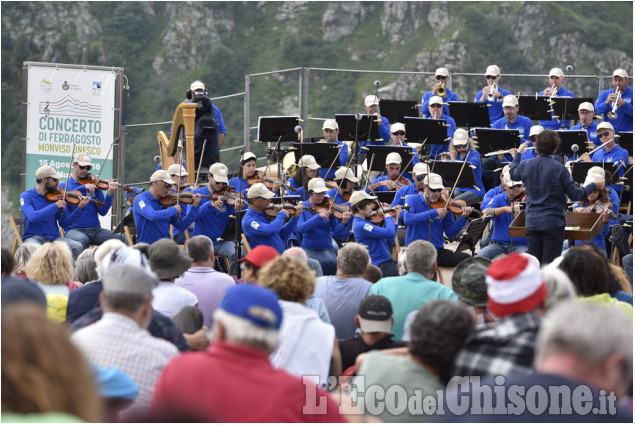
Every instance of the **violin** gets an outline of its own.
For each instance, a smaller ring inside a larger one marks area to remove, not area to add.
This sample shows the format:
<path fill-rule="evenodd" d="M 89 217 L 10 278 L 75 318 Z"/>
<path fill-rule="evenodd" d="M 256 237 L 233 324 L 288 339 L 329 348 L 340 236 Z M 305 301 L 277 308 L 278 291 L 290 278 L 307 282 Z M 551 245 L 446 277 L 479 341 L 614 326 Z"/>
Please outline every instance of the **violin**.
<path fill-rule="evenodd" d="M 234 207 L 245 198 L 241 192 L 235 192 L 235 186 L 228 186 L 224 191 L 216 191 L 212 194 L 218 198 L 222 198 L 224 202 L 230 206 Z"/>
<path fill-rule="evenodd" d="M 104 190 L 108 190 L 109 186 L 109 183 L 114 181 L 111 179 L 107 179 L 99 178 L 98 180 L 97 176 L 91 175 L 90 174 L 84 179 L 80 179 L 79 183 L 80 185 L 93 184 L 99 189 Z M 115 182 L 118 186 L 124 190 L 129 193 L 133 193 L 134 190 L 128 187 L 117 182 Z"/>
<path fill-rule="evenodd" d="M 295 192 L 297 191 L 297 189 L 283 183 L 281 183 L 277 177 L 268 177 L 263 175 L 265 174 L 261 171 L 257 171 L 255 175 L 247 179 L 247 182 L 250 187 L 254 184 L 259 183 L 263 183 L 269 190 L 273 191 L 274 184 L 278 183 L 281 186 L 290 191 Z"/>
<path fill-rule="evenodd" d="M 338 206 L 335 202 L 332 198 L 324 198 L 323 202 L 314 208 L 308 210 L 319 214 L 324 211 L 330 211 L 333 216 L 338 220 L 342 220 L 344 213 L 352 211 L 349 206 L 343 204 Z"/>
<path fill-rule="evenodd" d="M 194 200 L 193 199 L 194 193 L 190 192 L 185 192 L 180 194 L 180 196 L 176 193 L 172 193 L 166 196 L 159 199 L 160 205 L 164 207 L 171 207 L 177 205 L 177 199 L 181 203 L 187 205 L 192 205 Z M 202 198 L 206 198 L 211 200 L 213 202 L 220 198 L 217 196 L 201 195 Z"/>
<path fill-rule="evenodd" d="M 598 199 L 598 200 L 594 201 L 588 205 L 589 212 L 596 212 L 603 213 L 608 210 L 609 212 L 609 216 L 612 218 L 616 218 L 615 213 L 611 210 L 612 206 L 613 205 L 609 202 L 602 202 Z"/>
<path fill-rule="evenodd" d="M 467 207 L 467 203 L 463 200 L 457 199 L 450 199 L 449 204 L 446 198 L 440 197 L 438 201 L 432 202 L 430 205 L 430 209 L 436 209 L 447 208 L 451 212 L 456 215 L 461 215 L 463 212 L 463 207 Z M 472 210 L 477 213 L 482 215 L 482 211 L 475 209 Z M 447 202 L 447 207 L 445 206 Z"/>
<path fill-rule="evenodd" d="M 58 187 L 56 191 L 46 193 L 46 198 L 48 202 L 53 203 L 63 199 L 67 202 L 72 205 L 79 205 L 83 196 L 80 191 L 66 191 L 66 199 L 64 199 L 64 190 Z M 90 198 L 90 201 L 95 203 L 99 208 L 105 205 L 104 203 L 96 199 Z"/>
<path fill-rule="evenodd" d="M 396 180 L 392 180 L 396 183 L 397 187 L 398 188 L 392 189 L 390 190 L 392 191 L 396 191 L 405 186 L 412 184 L 413 183 L 406 178 L 401 175 Z"/>
<path fill-rule="evenodd" d="M 279 212 L 283 209 L 289 212 L 290 215 L 297 212 L 295 204 L 288 204 L 271 204 L 266 208 L 265 208 L 264 212 L 267 217 L 271 219 L 275 218 Z M 305 209 L 311 211 L 313 210 L 303 207 Z"/>
<path fill-rule="evenodd" d="M 380 224 L 384 221 L 386 216 L 393 217 L 395 216 L 397 209 L 392 207 L 390 208 L 379 209 L 375 210 L 371 213 L 370 220 L 373 224 Z M 402 210 L 410 211 L 410 206 L 405 206 L 405 205 L 401 207 Z"/>

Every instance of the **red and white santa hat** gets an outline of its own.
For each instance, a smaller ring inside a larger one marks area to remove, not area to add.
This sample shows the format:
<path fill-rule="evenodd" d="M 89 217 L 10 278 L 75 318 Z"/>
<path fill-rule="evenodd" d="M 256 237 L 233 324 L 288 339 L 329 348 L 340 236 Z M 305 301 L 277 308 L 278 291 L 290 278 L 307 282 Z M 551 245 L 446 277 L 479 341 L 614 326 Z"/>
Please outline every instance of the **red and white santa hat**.
<path fill-rule="evenodd" d="M 488 288 L 488 308 L 496 316 L 503 317 L 515 314 L 530 312 L 540 304 L 547 296 L 547 290 L 546 285 L 542 278 L 539 267 L 527 257 L 516 253 L 513 253 L 503 258 L 495 261 L 488 267 L 486 280 Z"/>

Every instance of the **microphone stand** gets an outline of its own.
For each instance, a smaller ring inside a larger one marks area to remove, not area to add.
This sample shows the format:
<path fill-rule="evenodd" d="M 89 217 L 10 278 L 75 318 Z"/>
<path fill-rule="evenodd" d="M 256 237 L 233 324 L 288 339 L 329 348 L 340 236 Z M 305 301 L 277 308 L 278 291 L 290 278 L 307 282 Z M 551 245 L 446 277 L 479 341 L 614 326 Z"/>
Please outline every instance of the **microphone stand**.
<path fill-rule="evenodd" d="M 241 229 L 241 223 L 239 223 L 239 210 L 235 208 L 235 219 L 234 244 L 234 262 L 236 269 L 236 275 L 240 280 L 241 274 L 240 267 L 236 267 L 237 261 L 240 257 L 241 253 L 240 237 L 239 232 L 239 226 Z M 241 148 L 240 152 L 238 172 L 240 173 L 240 169 L 242 160 L 245 150 Z M 229 273 L 231 276 L 231 265 L 230 267 Z M 243 199 L 242 197 L 239 199 Z"/>

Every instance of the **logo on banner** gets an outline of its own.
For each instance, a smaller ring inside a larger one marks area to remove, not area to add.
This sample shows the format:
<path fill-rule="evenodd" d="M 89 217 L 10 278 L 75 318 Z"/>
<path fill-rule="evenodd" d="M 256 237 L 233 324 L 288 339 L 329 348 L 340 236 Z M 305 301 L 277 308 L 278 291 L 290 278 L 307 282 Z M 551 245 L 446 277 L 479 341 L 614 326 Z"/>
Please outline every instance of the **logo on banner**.
<path fill-rule="evenodd" d="M 40 83 L 40 87 L 44 93 L 47 93 L 51 91 L 52 87 L 52 82 L 45 79 L 41 79 L 43 80 Z"/>
<path fill-rule="evenodd" d="M 70 86 L 67 81 L 63 81 L 65 82 L 62 85 L 62 89 L 66 91 L 70 88 Z"/>
<path fill-rule="evenodd" d="M 92 84 L 93 95 L 94 94 L 101 94 L 101 91 L 102 83 L 98 81 L 94 81 Z"/>

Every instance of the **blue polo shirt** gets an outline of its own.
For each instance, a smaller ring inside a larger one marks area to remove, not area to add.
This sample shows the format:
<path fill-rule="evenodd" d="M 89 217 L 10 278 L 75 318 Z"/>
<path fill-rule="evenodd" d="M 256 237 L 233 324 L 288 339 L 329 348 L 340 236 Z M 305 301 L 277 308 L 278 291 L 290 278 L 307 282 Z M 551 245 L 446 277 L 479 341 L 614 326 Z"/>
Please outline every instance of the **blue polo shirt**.
<path fill-rule="evenodd" d="M 45 196 L 38 193 L 35 187 L 20 194 L 20 206 L 24 220 L 24 230 L 22 238 L 24 240 L 37 235 L 50 240 L 56 239 L 60 237 L 58 222 L 63 228 L 80 219 L 84 213 L 83 209 L 77 208 L 71 213 L 69 212 L 68 203 L 63 212 L 55 203 L 50 203 Z"/>
<path fill-rule="evenodd" d="M 232 216 L 235 212 L 235 207 L 230 206 L 225 202 L 219 211 L 217 210 L 210 199 L 206 198 L 202 198 L 198 208 L 198 219 L 194 222 L 193 236 L 202 235 L 208 236 L 215 243 L 223 234 Z M 209 190 L 209 186 L 206 186 L 192 190 L 188 187 L 185 191 L 208 196 L 212 195 Z M 194 205 L 188 205 L 188 215 L 193 206 Z"/>
<path fill-rule="evenodd" d="M 105 206 L 99 207 L 93 202 L 89 202 L 84 208 L 84 213 L 79 220 L 70 222 L 64 229 L 66 231 L 76 228 L 101 228 L 101 224 L 97 215 L 105 216 L 110 209 L 114 198 L 114 196 L 110 195 L 104 196 L 103 191 L 96 188 L 93 194 L 89 195 L 84 185 L 81 185 L 71 176 L 68 182 L 68 191 L 80 191 L 83 196 L 89 196 L 97 201 L 104 202 Z M 67 207 L 70 213 L 74 212 L 78 208 L 77 206 L 68 204 Z M 66 187 L 66 182 L 59 184 L 62 188 Z"/>
<path fill-rule="evenodd" d="M 594 121 L 586 128 L 587 136 L 589 140 L 589 141 L 593 142 L 596 147 L 601 145 L 598 138 L 597 133 L 597 128 L 598 124 Z M 582 128 L 581 124 L 578 124 L 572 127 L 571 126 L 571 130 L 582 130 Z M 584 151 L 584 147 L 580 147 L 582 151 Z"/>
<path fill-rule="evenodd" d="M 321 250 L 332 249 L 332 234 L 337 227 L 337 220 L 332 214 L 328 220 L 324 220 L 319 214 L 306 210 L 302 211 L 298 220 L 297 229 L 302 235 L 301 248 L 306 249 Z M 301 204 L 306 208 L 311 208 L 310 200 L 308 200 Z"/>
<path fill-rule="evenodd" d="M 546 129 L 558 130 L 562 128 L 562 120 L 558 120 L 556 117 L 551 120 L 540 120 L 538 124 L 542 126 Z M 567 97 L 574 98 L 573 92 L 567 90 L 562 86 L 557 92 L 557 97 Z M 565 120 L 565 128 L 569 128 L 571 124 L 570 120 Z M 544 96 L 544 90 L 539 93 L 539 96 Z M 552 118 L 555 112 L 551 112 Z"/>
<path fill-rule="evenodd" d="M 154 197 L 150 191 L 145 191 L 136 196 L 134 202 L 133 210 L 138 242 L 145 242 L 151 244 L 156 241 L 163 238 L 170 238 L 170 223 L 175 228 L 182 231 L 186 230 L 191 223 L 197 218 L 199 208 L 192 206 L 189 212 L 183 210 L 177 219 L 178 210 L 175 207 L 163 208 L 160 204 L 158 199 Z"/>
<path fill-rule="evenodd" d="M 341 220 L 337 220 L 337 224 L 333 232 L 333 238 L 337 240 L 344 240 L 349 238 L 352 232 L 353 220 L 352 215 L 351 217 L 345 226 Z M 329 197 L 335 200 L 336 205 L 346 205 L 351 210 L 351 206 L 349 202 L 345 202 L 341 195 L 336 188 L 331 190 L 327 193 Z"/>
<path fill-rule="evenodd" d="M 279 212 L 274 220 L 270 222 L 264 212 L 260 213 L 249 207 L 242 220 L 242 229 L 247 239 L 252 250 L 255 246 L 264 245 L 274 247 L 280 254 L 284 251 L 283 239 L 286 240 L 296 228 L 298 218 L 292 217 L 285 225 L 286 214 L 282 211 Z"/>
<path fill-rule="evenodd" d="M 606 147 L 598 150 L 591 155 L 592 162 L 612 162 L 617 166 L 618 174 L 621 178 L 624 174 L 625 166 L 629 165 L 628 152 L 618 145 L 617 145 L 609 151 L 606 151 Z M 613 188 L 617 193 L 622 191 L 622 184 L 615 184 L 609 188 Z"/>
<path fill-rule="evenodd" d="M 505 212 L 494 218 L 493 221 L 494 225 L 492 237 L 492 241 L 505 245 L 509 245 L 513 242 L 509 234 L 509 227 L 513 219 L 513 214 Z M 501 193 L 493 198 L 487 207 L 488 208 L 496 208 L 510 206 L 512 205 L 508 198 L 507 193 Z M 514 244 L 520 246 L 527 246 L 527 239 L 523 237 L 515 237 L 513 241 Z"/>
<path fill-rule="evenodd" d="M 483 103 L 489 104 L 488 111 L 490 118 L 490 123 L 493 123 L 497 120 L 504 117 L 503 109 L 502 104 L 502 99 L 495 98 L 493 101 L 489 101 L 486 96 Z M 511 92 L 500 87 L 498 87 L 498 91 L 500 92 L 503 97 L 511 94 Z M 480 99 L 483 95 L 483 91 L 481 90 L 476 94 L 475 98 L 475 102 L 481 103 Z"/>
<path fill-rule="evenodd" d="M 458 95 L 446 87 L 446 96 L 442 97 L 443 103 L 442 114 L 449 116 L 449 111 L 448 102 L 453 101 L 458 101 Z M 430 92 L 425 92 L 422 96 L 422 102 L 421 111 L 423 112 L 423 116 L 427 118 L 431 117 L 428 107 L 430 98 L 432 97 L 432 91 L 428 91 Z"/>
<path fill-rule="evenodd" d="M 604 91 L 599 95 L 595 105 L 595 113 L 603 116 L 604 121 L 611 123 L 616 133 L 627 131 L 633 131 L 633 107 L 632 103 L 633 97 L 633 89 L 629 86 L 625 91 L 621 96 L 625 103 L 620 107 L 616 109 L 617 117 L 615 120 L 608 119 L 607 113 L 612 111 L 613 107 L 613 102 L 610 102 L 607 106 L 606 101 L 609 94 L 616 93 L 614 88 Z"/>
<path fill-rule="evenodd" d="M 366 245 L 368 249 L 372 264 L 376 266 L 392 259 L 389 247 L 394 241 L 397 229 L 393 219 L 389 217 L 385 220 L 385 227 L 377 226 L 370 222 L 359 217 L 355 216 L 353 219 L 353 231 L 356 241 L 361 244 Z"/>
<path fill-rule="evenodd" d="M 410 211 L 403 210 L 404 222 L 407 227 L 406 236 L 406 246 L 416 240 L 427 240 L 431 242 L 437 250 L 444 247 L 444 232 L 450 238 L 455 237 L 462 229 L 467 222 L 466 218 L 460 217 L 455 221 L 453 214 L 448 211 L 442 221 L 435 209 L 430 210 L 429 205 L 425 202 L 422 194 L 416 194 L 407 197 L 405 205 L 410 207 Z"/>
<path fill-rule="evenodd" d="M 522 115 L 518 115 L 516 120 L 508 125 L 508 129 L 513 130 L 518 130 L 521 137 L 522 142 L 529 140 L 529 136 L 530 130 L 533 124 L 531 119 Z M 507 123 L 505 117 L 504 117 L 492 123 L 492 128 L 497 129 L 505 129 Z"/>

